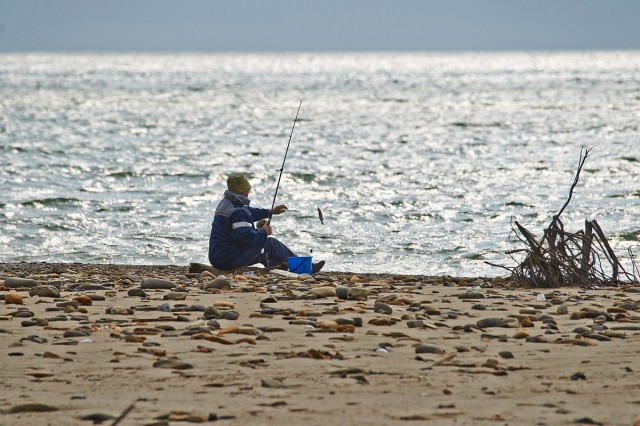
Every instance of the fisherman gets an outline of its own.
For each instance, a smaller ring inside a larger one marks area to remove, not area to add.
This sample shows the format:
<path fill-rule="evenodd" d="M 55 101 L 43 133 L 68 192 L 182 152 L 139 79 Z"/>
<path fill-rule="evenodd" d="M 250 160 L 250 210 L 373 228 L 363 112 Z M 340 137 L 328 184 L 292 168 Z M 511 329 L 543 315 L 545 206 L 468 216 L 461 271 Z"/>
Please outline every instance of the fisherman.
<path fill-rule="evenodd" d="M 266 267 L 277 266 L 286 267 L 287 257 L 298 257 L 284 244 L 272 236 L 272 227 L 267 222 L 258 229 L 253 222 L 263 219 L 269 218 L 271 214 L 278 215 L 284 213 L 288 208 L 284 205 L 275 206 L 272 210 L 250 207 L 248 196 L 252 186 L 242 173 L 228 175 L 227 182 L 227 189 L 224 193 L 224 198 L 217 206 L 212 224 L 209 245 L 209 261 L 216 269 L 229 270 L 260 263 Z M 325 261 L 312 264 L 312 273 L 316 273 L 324 266 Z"/>

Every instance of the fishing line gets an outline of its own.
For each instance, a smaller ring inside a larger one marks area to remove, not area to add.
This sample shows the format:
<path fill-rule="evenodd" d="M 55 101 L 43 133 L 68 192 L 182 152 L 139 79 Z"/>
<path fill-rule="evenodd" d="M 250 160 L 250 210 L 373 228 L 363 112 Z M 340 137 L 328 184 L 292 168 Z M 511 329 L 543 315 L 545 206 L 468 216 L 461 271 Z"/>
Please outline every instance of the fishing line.
<path fill-rule="evenodd" d="M 270 209 L 268 218 L 266 222 L 267 225 L 270 225 L 272 218 L 278 192 L 287 157 L 292 137 L 301 107 L 302 103 L 302 99 L 299 104 L 289 137 L 281 168 L 278 171 L 280 172 L 279 175 L 274 195 L 271 209 Z M 267 240 L 266 239 L 260 253 L 264 254 L 264 249 Z M 266 259 L 267 267 L 270 266 L 269 263 L 268 254 L 267 252 Z"/>
<path fill-rule="evenodd" d="M 292 128 L 289 137 L 287 146 L 281 167 L 278 171 L 280 172 L 275 191 L 271 209 L 269 213 L 269 216 L 266 224 L 270 224 L 272 217 L 272 213 L 275 206 L 277 196 L 284 168 L 292 137 L 295 127 L 300 109 L 302 104 L 302 100 L 300 100 L 299 106 L 296 115 L 294 119 Z"/>

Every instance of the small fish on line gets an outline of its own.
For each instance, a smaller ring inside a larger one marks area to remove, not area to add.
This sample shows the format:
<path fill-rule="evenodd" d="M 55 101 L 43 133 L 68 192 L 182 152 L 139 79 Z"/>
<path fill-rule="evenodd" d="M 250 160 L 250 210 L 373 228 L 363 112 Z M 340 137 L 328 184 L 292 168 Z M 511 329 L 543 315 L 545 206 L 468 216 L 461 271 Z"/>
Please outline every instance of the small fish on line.
<path fill-rule="evenodd" d="M 319 207 L 317 208 L 318 212 L 318 216 L 321 224 L 323 225 L 325 224 L 324 221 L 323 214 L 320 208 Z"/>

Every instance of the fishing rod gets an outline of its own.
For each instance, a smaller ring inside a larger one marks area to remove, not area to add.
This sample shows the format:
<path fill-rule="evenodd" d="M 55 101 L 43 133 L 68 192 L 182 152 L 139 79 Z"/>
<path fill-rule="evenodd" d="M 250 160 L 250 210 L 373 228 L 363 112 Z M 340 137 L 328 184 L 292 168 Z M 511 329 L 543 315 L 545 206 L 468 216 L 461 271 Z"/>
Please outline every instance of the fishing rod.
<path fill-rule="evenodd" d="M 273 200 L 271 209 L 269 213 L 269 216 L 266 223 L 268 225 L 270 224 L 275 206 L 277 196 L 282 176 L 287 156 L 292 137 L 295 127 L 300 109 L 302 104 L 302 100 L 300 100 L 299 106 L 296 115 L 294 119 L 292 128 L 290 133 L 288 142 L 281 168 L 278 171 L 280 172 Z"/>

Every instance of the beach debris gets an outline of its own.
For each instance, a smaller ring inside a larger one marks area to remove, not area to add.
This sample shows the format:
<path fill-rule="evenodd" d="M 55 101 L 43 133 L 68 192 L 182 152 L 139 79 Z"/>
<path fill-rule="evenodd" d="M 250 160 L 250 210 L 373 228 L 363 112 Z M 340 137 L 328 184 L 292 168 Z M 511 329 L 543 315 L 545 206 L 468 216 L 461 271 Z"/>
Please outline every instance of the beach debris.
<path fill-rule="evenodd" d="M 506 254 L 525 253 L 524 259 L 514 267 L 506 267 L 502 265 L 489 264 L 507 269 L 512 273 L 508 281 L 516 286 L 523 287 L 554 288 L 566 286 L 581 286 L 587 288 L 595 288 L 612 285 L 619 286 L 623 283 L 623 279 L 631 283 L 638 283 L 640 278 L 624 269 L 600 226 L 596 220 L 585 220 L 584 230 L 573 232 L 566 231 L 560 217 L 570 202 L 575 188 L 579 180 L 580 173 L 592 149 L 581 148 L 577 170 L 566 201 L 557 214 L 553 216 L 550 225 L 544 230 L 542 238 L 538 239 L 517 220 L 511 230 L 527 248 L 512 250 Z"/>

